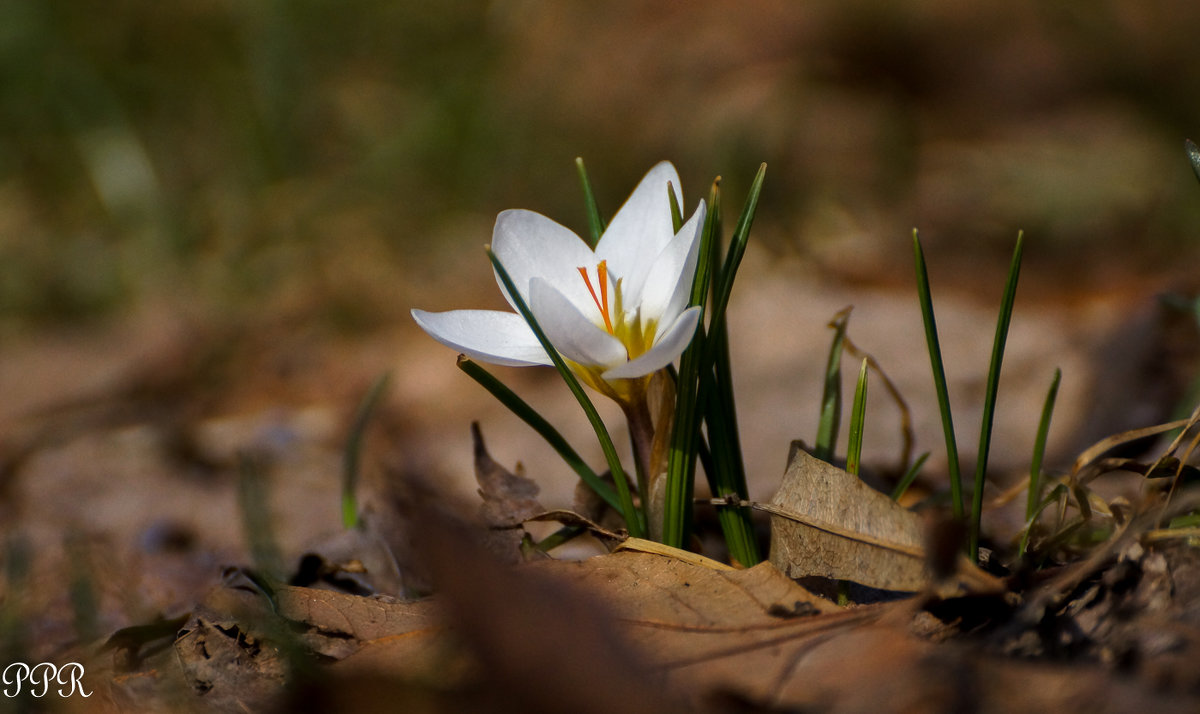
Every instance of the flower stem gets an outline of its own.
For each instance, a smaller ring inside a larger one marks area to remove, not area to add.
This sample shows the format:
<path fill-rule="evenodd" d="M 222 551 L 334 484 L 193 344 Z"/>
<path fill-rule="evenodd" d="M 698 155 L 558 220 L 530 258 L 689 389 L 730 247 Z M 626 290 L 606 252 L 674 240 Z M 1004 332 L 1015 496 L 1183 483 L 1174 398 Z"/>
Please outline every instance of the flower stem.
<path fill-rule="evenodd" d="M 643 398 L 635 398 L 621 404 L 628 424 L 634 459 L 639 494 L 642 504 L 642 509 L 652 530 L 656 530 L 652 524 L 661 521 L 661 513 L 656 516 L 651 507 L 653 494 L 650 482 L 655 479 L 654 469 L 651 463 L 654 428 L 647 400 Z"/>

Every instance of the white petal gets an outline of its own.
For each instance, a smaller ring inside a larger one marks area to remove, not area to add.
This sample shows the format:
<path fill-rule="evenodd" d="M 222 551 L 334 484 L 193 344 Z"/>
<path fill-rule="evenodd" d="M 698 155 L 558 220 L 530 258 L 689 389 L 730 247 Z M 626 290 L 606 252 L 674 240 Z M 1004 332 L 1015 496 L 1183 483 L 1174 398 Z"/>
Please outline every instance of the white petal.
<path fill-rule="evenodd" d="M 538 213 L 524 210 L 505 210 L 498 215 L 493 233 L 492 250 L 523 296 L 528 302 L 530 280 L 535 277 L 542 277 L 577 305 L 586 306 L 592 302 L 587 286 L 577 269 L 581 267 L 587 268 L 595 281 L 595 268 L 599 260 L 583 240 L 569 229 Z M 512 303 L 497 274 L 497 281 L 508 300 Z"/>
<path fill-rule="evenodd" d="M 621 342 L 585 317 L 573 304 L 547 281 L 540 278 L 534 278 L 530 285 L 530 308 L 552 344 L 564 357 L 584 365 L 607 366 L 625 362 L 628 358 L 626 349 Z"/>
<path fill-rule="evenodd" d="M 633 360 L 608 370 L 601 375 L 606 380 L 644 376 L 665 367 L 681 355 L 694 336 L 700 318 L 700 307 L 692 307 L 682 313 L 651 349 Z"/>
<path fill-rule="evenodd" d="M 658 164 L 648 172 L 610 222 L 596 247 L 597 258 L 608 261 L 609 270 L 622 279 L 624 297 L 633 304 L 640 295 L 647 272 L 654 259 L 674 236 L 673 224 L 667 190 L 668 182 L 672 186 L 680 206 L 683 206 L 679 177 L 673 165 L 665 161 Z"/>
<path fill-rule="evenodd" d="M 682 226 L 680 231 L 653 262 L 643 287 L 640 304 L 643 323 L 652 320 L 668 325 L 673 323 L 689 302 L 705 215 L 705 205 L 703 201 L 690 219 Z"/>
<path fill-rule="evenodd" d="M 481 310 L 462 310 L 434 313 L 414 309 L 410 312 L 418 325 L 437 341 L 476 360 L 493 364 L 511 366 L 551 365 L 550 359 L 523 318 L 515 313 Z"/>

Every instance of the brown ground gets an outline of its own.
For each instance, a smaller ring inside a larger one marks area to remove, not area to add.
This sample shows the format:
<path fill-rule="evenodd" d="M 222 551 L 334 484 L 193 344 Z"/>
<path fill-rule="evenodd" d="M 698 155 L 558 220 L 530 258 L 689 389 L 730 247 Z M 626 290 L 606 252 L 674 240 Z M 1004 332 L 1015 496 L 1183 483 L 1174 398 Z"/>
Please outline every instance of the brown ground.
<path fill-rule="evenodd" d="M 221 325 L 163 307 L 92 329 L 31 337 L 9 348 L 0 376 L 4 394 L 5 526 L 12 564 L 21 552 L 29 574 L 10 577 L 6 606 L 19 616 L 26 656 L 34 660 L 77 658 L 108 671 L 110 654 L 96 649 L 116 629 L 194 612 L 228 567 L 251 563 L 238 496 L 238 458 L 251 453 L 265 469 L 272 526 L 289 573 L 312 548 L 370 562 L 363 543 L 338 543 L 341 453 L 352 413 L 372 379 L 390 369 L 396 378 L 368 439 L 364 509 L 397 549 L 395 498 L 415 476 L 452 499 L 473 500 L 468 419 L 478 419 L 499 463 L 525 462 L 547 507 L 569 507 L 574 480 L 526 428 L 501 410 L 453 365 L 453 355 L 405 324 L 348 339 L 299 324 Z M 809 666 L 781 671 L 770 685 L 712 675 L 759 706 L 768 701 L 858 712 L 885 695 L 872 667 L 902 667 L 905 697 L 967 697 L 985 710 L 1017 711 L 1005 681 L 1020 682 L 1024 672 L 1065 688 L 1056 705 L 1083 708 L 1081 697 L 1153 697 L 1170 706 L 1190 700 L 1195 678 L 1179 653 L 1191 651 L 1196 588 L 1192 550 L 1176 545 L 1124 556 L 1129 565 L 1062 587 L 1035 622 L 1001 627 L 1014 612 L 1029 619 L 1031 608 L 953 603 L 943 625 L 911 625 L 916 640 L 893 627 L 913 614 L 865 615 L 835 628 L 848 662 L 815 691 L 792 684 Z M 912 402 L 920 449 L 940 450 L 934 405 L 922 401 L 928 376 L 913 298 L 898 286 L 846 285 L 805 274 L 801 265 L 769 265 L 756 253 L 747 261 L 731 324 L 761 339 L 734 340 L 741 415 L 754 496 L 765 501 L 777 486 L 790 437 L 811 437 L 819 372 L 827 345 L 822 322 L 845 303 L 856 304 L 850 335 L 879 359 Z M 1012 479 L 1026 466 L 1036 415 L 1053 365 L 1065 367 L 1049 462 L 1058 468 L 1103 430 L 1150 423 L 1169 407 L 1143 388 L 1145 364 L 1168 348 L 1150 296 L 1129 291 L 1103 299 L 1069 301 L 1038 296 L 1019 303 L 1004 379 L 992 465 L 996 480 Z M 950 290 L 936 297 L 960 423 L 970 425 L 990 341 L 991 307 Z M 498 370 L 557 422 L 595 464 L 584 423 L 551 373 Z M 870 462 L 885 468 L 897 455 L 895 408 L 880 399 L 870 411 Z M 156 693 L 126 683 L 112 691 L 98 674 L 92 680 L 117 706 L 160 706 Z M 956 652 L 972 652 L 973 686 L 957 693 L 941 692 L 941 666 L 961 668 Z M 529 628 L 574 628 L 557 617 L 522 611 Z M 1060 678 L 1024 664 L 1048 659 L 1079 665 Z M 796 635 L 786 650 L 794 658 L 827 640 Z M 1016 526 L 998 510 L 987 526 L 1002 540 Z M 464 584 L 441 587 L 472 606 L 484 607 Z M 466 696 L 453 678 L 434 687 L 446 697 Z M 717 623 L 741 606 L 709 603 Z M 553 639 L 528 645 L 538 657 L 552 657 Z M 1170 631 L 1148 643 L 1145 617 Z M 499 575 L 495 597 L 505 599 L 505 588 L 543 587 L 509 582 Z M 692 694 L 703 691 L 705 678 L 680 677 Z M 882 649 L 880 663 L 859 659 L 858 649 Z M 554 597 L 595 597 L 577 585 Z M 617 600 L 643 617 L 650 604 Z M 438 548 L 436 558 L 478 557 Z M 371 586 L 397 595 L 395 579 Z M 938 456 L 927 469 L 937 487 Z M 964 449 L 970 449 L 970 429 L 962 427 Z M 680 645 L 663 644 L 652 660 Z M 1014 652 L 1034 660 L 997 658 Z M 600 686 L 592 677 L 577 686 Z"/>
<path fill-rule="evenodd" d="M 1046 570 L 1006 582 L 1010 597 L 911 600 L 839 612 L 764 569 L 720 576 L 658 556 L 622 553 L 576 564 L 538 564 L 517 577 L 495 566 L 443 519 L 408 532 L 418 480 L 441 495 L 414 508 L 423 517 L 447 501 L 475 508 L 470 422 L 476 420 L 500 465 L 524 464 L 547 508 L 570 506 L 576 480 L 549 449 L 454 367 L 454 356 L 414 329 L 406 311 L 498 305 L 482 251 L 495 211 L 519 205 L 580 225 L 570 160 L 583 153 L 606 210 L 653 160 L 676 160 L 690 201 L 721 170 L 732 215 L 755 164 L 770 164 L 755 236 L 731 305 L 735 378 L 752 497 L 766 501 L 777 488 L 792 438 L 813 440 L 830 317 L 852 303 L 851 338 L 880 361 L 911 405 L 918 451 L 932 451 L 920 489 L 944 489 L 945 460 L 912 281 L 908 237 L 914 223 L 925 238 L 960 444 L 970 472 L 995 312 L 1014 232 L 1026 229 L 1026 261 L 1005 364 L 989 471 L 992 496 L 1027 471 L 1040 406 L 1056 365 L 1064 374 L 1046 465 L 1058 473 L 1097 438 L 1169 419 L 1196 373 L 1196 320 L 1161 308 L 1162 293 L 1194 294 L 1196 189 L 1180 147 L 1199 111 L 1194 49 L 1199 5 L 1182 0 L 1087 7 L 873 2 L 756 3 L 753 12 L 727 3 L 560 5 L 446 3 L 446 12 L 362 0 L 339 14 L 145 2 L 1 16 L 14 38 L 0 66 L 25 68 L 0 83 L 0 504 L 5 571 L 0 598 L 0 661 L 83 660 L 95 698 L 51 702 L 69 710 L 233 709 L 274 699 L 293 647 L 321 664 L 286 694 L 285 709 L 414 708 L 528 710 L 864 711 L 1195 710 L 1198 577 L 1191 541 L 1120 542 L 1091 564 L 1082 548 Z M 254 562 L 238 497 L 239 465 L 248 454 L 260 468 L 283 572 L 318 545 L 328 565 L 367 564 L 366 588 L 396 596 L 391 553 L 440 592 L 440 604 L 411 606 L 334 592 L 284 591 L 274 605 L 300 640 L 282 633 L 245 568 Z M 338 498 L 342 454 L 354 409 L 374 379 L 390 370 L 394 381 L 368 432 L 362 499 L 372 538 L 342 534 Z M 592 465 L 603 462 L 586 423 L 552 372 L 496 370 L 566 434 Z M 900 449 L 897 409 L 875 389 L 868 410 L 867 465 L 885 478 Z M 988 511 L 984 528 L 1004 560 L 1020 520 L 1012 507 Z M 1102 476 L 1096 491 L 1137 504 L 1142 480 Z M 112 633 L 170 617 L 162 632 L 101 647 Z M 198 680 L 215 682 L 212 697 L 194 694 Z M 67 86 L 74 104 L 46 88 Z"/>

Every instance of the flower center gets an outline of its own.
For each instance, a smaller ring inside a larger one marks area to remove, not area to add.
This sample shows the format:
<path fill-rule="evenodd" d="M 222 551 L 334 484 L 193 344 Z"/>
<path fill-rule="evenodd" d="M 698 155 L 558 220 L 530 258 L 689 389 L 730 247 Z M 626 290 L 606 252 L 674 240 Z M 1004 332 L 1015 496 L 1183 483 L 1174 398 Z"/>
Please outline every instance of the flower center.
<path fill-rule="evenodd" d="M 633 359 L 643 354 L 653 345 L 658 320 L 650 320 L 643 324 L 639 309 L 628 315 L 624 310 L 622 291 L 622 281 L 618 278 L 614 281 L 610 291 L 608 270 L 606 261 L 600 261 L 595 270 L 597 282 L 593 282 L 588 268 L 584 267 L 577 268 L 602 319 L 604 329 L 611 335 L 619 340 L 626 348 L 627 359 Z"/>
<path fill-rule="evenodd" d="M 599 293 L 593 285 L 586 268 L 582 267 L 577 268 L 583 279 L 593 300 L 600 312 L 606 329 L 609 334 L 614 334 L 614 328 L 612 323 L 608 298 L 608 281 L 606 261 L 601 261 L 597 266 L 596 270 L 599 284 Z"/>

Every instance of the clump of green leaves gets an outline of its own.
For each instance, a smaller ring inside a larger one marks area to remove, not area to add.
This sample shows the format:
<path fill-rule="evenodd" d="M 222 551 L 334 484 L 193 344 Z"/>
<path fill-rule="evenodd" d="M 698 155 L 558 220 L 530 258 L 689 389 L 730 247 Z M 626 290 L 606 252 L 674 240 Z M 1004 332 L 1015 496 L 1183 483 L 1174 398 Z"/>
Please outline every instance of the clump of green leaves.
<path fill-rule="evenodd" d="M 682 356 L 676 384 L 677 397 L 666 484 L 663 542 L 681 548 L 688 537 L 696 460 L 702 459 L 711 493 L 719 499 L 735 495 L 739 501 L 748 497 L 733 391 L 726 312 L 737 270 L 745 251 L 765 175 L 766 164 L 761 165 L 755 177 L 727 249 L 721 247 L 722 208 L 719 180 L 714 181 L 710 196 L 711 207 L 702 237 L 700 256 L 690 304 L 701 306 L 705 317 L 692 342 Z M 718 517 L 732 558 L 745 566 L 753 565 L 760 560 L 747 509 L 732 505 L 718 507 Z"/>

